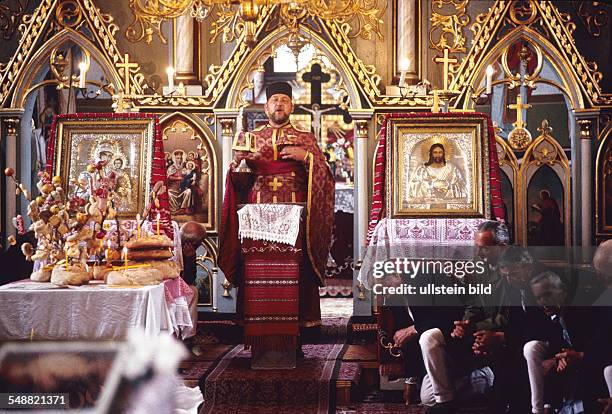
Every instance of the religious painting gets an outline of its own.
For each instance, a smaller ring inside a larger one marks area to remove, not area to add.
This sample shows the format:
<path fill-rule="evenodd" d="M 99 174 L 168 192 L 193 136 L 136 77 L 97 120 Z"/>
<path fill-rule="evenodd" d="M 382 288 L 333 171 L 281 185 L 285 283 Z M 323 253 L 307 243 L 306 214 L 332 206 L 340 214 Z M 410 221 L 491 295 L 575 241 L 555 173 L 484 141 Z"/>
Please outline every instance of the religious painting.
<path fill-rule="evenodd" d="M 93 185 L 93 176 L 88 170 L 88 165 L 100 162 L 105 163 L 102 172 L 105 176 L 114 177 L 115 192 L 118 196 L 115 207 L 119 218 L 132 218 L 142 211 L 148 196 L 152 162 L 155 118 L 130 118 L 114 115 L 109 117 L 57 118 L 55 154 L 51 154 L 54 159 L 54 175 L 62 176 L 64 188 L 68 188 L 68 195 L 88 199 Z"/>
<path fill-rule="evenodd" d="M 485 118 L 474 116 L 446 118 L 431 116 L 420 119 L 412 116 L 404 118 L 389 118 L 387 126 L 387 170 L 388 207 L 391 217 L 490 217 L 490 206 L 486 197 L 489 193 L 488 169 L 489 165 L 488 138 L 485 133 L 486 129 Z"/>
<path fill-rule="evenodd" d="M 530 181 L 527 190 L 528 221 L 527 234 L 527 244 L 533 246 L 562 246 L 565 244 L 564 237 L 564 226 L 563 222 L 564 212 L 564 192 L 562 184 L 557 175 L 549 166 L 542 166 L 534 175 Z"/>
<path fill-rule="evenodd" d="M 528 146 L 522 159 L 518 174 L 518 206 L 516 213 L 518 224 L 517 242 L 522 245 L 537 246 L 567 246 L 571 245 L 570 216 L 570 171 L 569 162 L 563 149 L 551 134 L 552 129 L 548 125 L 547 121 L 543 120 L 540 127 L 541 134 Z M 556 253 L 546 260 L 565 260 L 563 249 L 551 249 Z"/>
<path fill-rule="evenodd" d="M 354 181 L 354 126 L 353 122 L 346 124 L 342 115 L 323 115 L 322 120 L 323 128 L 321 138 L 321 146 L 336 182 L 337 183 L 344 183 L 351 186 Z"/>
<path fill-rule="evenodd" d="M 174 115 L 162 121 L 162 134 L 166 164 L 166 173 L 170 213 L 173 219 L 180 223 L 190 221 L 195 221 L 203 224 L 208 232 L 216 231 L 216 193 L 215 188 L 216 176 L 215 157 L 212 145 L 206 134 L 195 122 L 181 115 Z"/>
<path fill-rule="evenodd" d="M 597 191 L 596 195 L 597 213 L 597 233 L 598 237 L 612 234 L 612 140 L 609 135 L 602 143 L 599 148 L 596 167 L 596 183 Z"/>

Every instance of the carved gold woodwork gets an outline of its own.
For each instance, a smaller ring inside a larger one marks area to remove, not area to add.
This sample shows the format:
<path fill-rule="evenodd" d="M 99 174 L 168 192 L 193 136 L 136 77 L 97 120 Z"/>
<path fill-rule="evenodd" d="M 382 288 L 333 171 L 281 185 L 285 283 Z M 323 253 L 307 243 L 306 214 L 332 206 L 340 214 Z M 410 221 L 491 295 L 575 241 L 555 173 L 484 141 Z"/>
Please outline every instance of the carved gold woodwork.
<path fill-rule="evenodd" d="M 447 49 L 451 52 L 466 52 L 466 39 L 463 31 L 470 21 L 470 17 L 466 14 L 466 10 L 469 0 L 434 0 L 431 4 L 432 13 L 430 18 L 431 26 L 429 33 L 429 37 L 430 47 L 439 51 L 443 51 Z"/>
<path fill-rule="evenodd" d="M 601 90 L 600 82 L 603 76 L 595 63 L 586 61 L 577 49 L 573 37 L 575 25 L 567 15 L 559 12 L 553 2 L 528 2 L 496 1 L 489 9 L 464 26 L 460 24 L 466 1 L 456 0 L 436 0 L 433 7 L 438 8 L 438 4 L 456 12 L 453 18 L 458 24 L 439 23 L 436 27 L 441 33 L 432 39 L 439 46 L 442 38 L 447 46 L 460 48 L 460 41 L 455 41 L 455 34 L 468 27 L 473 34 L 473 39 L 461 61 L 449 69 L 450 89 L 466 92 L 477 76 L 481 76 L 489 52 L 501 39 L 495 37 L 503 27 L 507 36 L 514 36 L 512 30 L 520 30 L 522 38 L 528 40 L 534 37 L 553 44 L 559 53 L 554 62 L 566 72 L 572 74 L 572 78 L 564 80 L 561 90 L 572 88 L 579 91 L 574 93 L 585 98 L 573 101 L 573 107 L 612 107 L 612 95 Z M 117 78 L 120 70 L 113 65 L 126 63 L 125 53 L 118 50 L 116 35 L 118 28 L 110 15 L 101 13 L 92 0 L 42 0 L 32 15 L 24 15 L 18 29 L 21 35 L 19 47 L 9 61 L 0 66 L 0 101 L 3 107 L 20 107 L 21 103 L 9 100 L 18 80 L 24 77 L 24 72 L 36 70 L 28 65 L 44 41 L 58 31 L 71 28 L 84 36 L 98 48 L 100 53 L 110 64 Z M 145 80 L 139 70 L 131 70 L 127 91 L 123 77 L 113 85 L 118 108 L 132 106 L 137 110 L 172 108 L 191 109 L 212 108 L 229 88 L 238 71 L 243 70 L 241 64 L 251 51 L 244 37 L 235 38 L 237 42 L 233 53 L 222 65 L 212 66 L 202 81 L 204 89 L 203 96 L 164 96 L 144 93 Z M 374 66 L 365 64 L 350 44 L 352 22 L 335 20 L 321 20 L 319 24 L 321 32 L 328 40 L 340 60 L 371 106 L 375 108 L 396 109 L 402 107 L 426 109 L 432 105 L 433 95 L 388 96 L 382 92 L 380 83 L 381 77 Z M 279 6 L 264 2 L 260 6 L 255 25 L 257 38 L 268 23 L 271 10 L 276 10 Z M 526 80 L 528 88 L 538 75 L 534 73 Z M 463 105 L 467 100 L 457 99 L 453 105 Z M 541 52 L 535 42 L 530 43 L 537 53 Z M 226 30 L 219 26 L 219 36 Z M 210 13 L 206 18 L 214 19 Z M 181 3 L 177 0 L 171 4 Z"/>
<path fill-rule="evenodd" d="M 11 136 L 15 136 L 17 133 L 17 128 L 19 124 L 19 119 L 17 118 L 6 118 L 1 121 L 6 125 L 6 134 Z"/>
<path fill-rule="evenodd" d="M 130 6 L 134 20 L 125 32 L 129 41 L 151 43 L 155 34 L 163 43 L 167 43 L 161 31 L 161 24 L 166 20 L 175 18 L 187 12 L 197 20 L 212 19 L 210 35 L 213 43 L 221 34 L 223 42 L 231 42 L 243 36 L 252 47 L 255 42 L 256 21 L 261 13 L 266 14 L 269 10 L 276 9 L 283 24 L 290 28 L 297 27 L 300 21 L 309 17 L 316 17 L 338 23 L 349 36 L 370 39 L 374 33 L 382 39 L 381 22 L 387 3 L 382 0 L 340 0 L 333 2 L 322 0 L 304 0 L 300 2 L 294 2 L 267 0 L 130 0 Z"/>
<path fill-rule="evenodd" d="M 508 106 L 509 109 L 516 109 L 516 122 L 513 124 L 515 128 L 508 134 L 508 142 L 513 149 L 517 151 L 522 151 L 528 146 L 532 139 L 531 134 L 526 128 L 526 124 L 523 120 L 523 109 L 531 108 L 532 105 L 522 103 L 522 95 L 519 93 L 516 98 L 517 102 Z"/>
<path fill-rule="evenodd" d="M 609 17 L 605 2 L 600 2 L 592 1 L 588 2 L 582 1 L 575 1 L 571 2 L 577 7 L 577 14 L 582 20 L 588 32 L 592 37 L 597 38 L 601 36 L 601 28 L 607 26 Z"/>

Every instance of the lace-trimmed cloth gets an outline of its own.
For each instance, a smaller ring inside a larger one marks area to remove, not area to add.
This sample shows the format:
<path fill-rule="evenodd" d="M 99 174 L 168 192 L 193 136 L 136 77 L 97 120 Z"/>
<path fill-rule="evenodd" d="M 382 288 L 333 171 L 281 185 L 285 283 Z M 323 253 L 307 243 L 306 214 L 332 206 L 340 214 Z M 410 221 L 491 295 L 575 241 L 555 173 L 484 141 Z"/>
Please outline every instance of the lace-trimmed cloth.
<path fill-rule="evenodd" d="M 281 243 L 295 246 L 299 232 L 303 206 L 284 204 L 247 204 L 238 211 L 239 231 L 239 237 L 241 241 L 245 238 L 255 240 L 262 240 Z"/>

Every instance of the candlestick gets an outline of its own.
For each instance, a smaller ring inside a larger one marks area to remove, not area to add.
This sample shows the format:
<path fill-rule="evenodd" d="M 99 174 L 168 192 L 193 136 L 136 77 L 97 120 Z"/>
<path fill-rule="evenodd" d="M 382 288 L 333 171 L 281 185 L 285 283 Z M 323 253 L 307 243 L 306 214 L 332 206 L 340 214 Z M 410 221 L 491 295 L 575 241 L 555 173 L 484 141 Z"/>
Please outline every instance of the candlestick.
<path fill-rule="evenodd" d="M 492 78 L 494 70 L 492 66 L 488 64 L 486 71 L 486 94 L 489 95 L 492 93 Z"/>
<path fill-rule="evenodd" d="M 166 71 L 168 79 L 168 86 L 171 93 L 174 89 L 174 75 L 175 71 L 173 67 L 171 66 L 169 67 L 168 67 Z"/>
<path fill-rule="evenodd" d="M 127 247 L 123 247 L 124 264 L 127 268 L 128 264 L 128 251 Z"/>
<path fill-rule="evenodd" d="M 158 237 L 160 234 L 160 214 L 158 211 L 156 218 L 157 235 Z"/>
<path fill-rule="evenodd" d="M 86 80 L 86 74 L 88 69 L 88 65 L 85 61 L 81 61 L 78 66 L 80 70 L 79 79 L 79 88 L 83 89 L 87 85 L 85 84 Z"/>
<path fill-rule="evenodd" d="M 141 218 L 140 214 L 137 214 L 136 218 L 137 224 L 137 230 L 138 238 L 142 237 L 141 236 L 141 226 L 140 221 L 141 223 Z"/>
<path fill-rule="evenodd" d="M 30 335 L 30 341 L 33 341 L 34 334 L 34 330 L 32 327 Z"/>

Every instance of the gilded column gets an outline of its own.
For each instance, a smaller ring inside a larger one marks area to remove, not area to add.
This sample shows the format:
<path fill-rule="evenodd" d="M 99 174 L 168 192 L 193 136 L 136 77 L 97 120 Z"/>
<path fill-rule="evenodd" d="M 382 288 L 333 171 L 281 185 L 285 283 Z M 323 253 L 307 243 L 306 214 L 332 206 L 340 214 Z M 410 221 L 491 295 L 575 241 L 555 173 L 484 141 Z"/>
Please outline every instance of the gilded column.
<path fill-rule="evenodd" d="M 17 165 L 17 151 L 19 118 L 6 118 L 2 120 L 5 128 L 5 166 L 13 168 L 16 172 L 20 171 Z M 15 186 L 7 180 L 4 196 L 6 198 L 4 220 L 3 224 L 5 237 L 16 234 L 16 229 L 11 225 L 12 218 L 16 216 L 17 212 L 17 198 L 15 194 Z"/>
<path fill-rule="evenodd" d="M 369 196 L 368 190 L 371 186 L 368 177 L 369 164 L 368 151 L 369 122 L 373 115 L 373 111 L 358 110 L 360 111 L 350 111 L 354 121 L 354 125 L 355 183 L 354 196 L 355 200 L 354 223 L 354 250 L 353 254 L 355 262 L 358 266 L 365 254 L 365 247 L 370 213 Z M 371 315 L 371 299 L 368 295 L 364 295 L 358 280 L 358 269 L 355 270 L 353 277 L 354 294 L 353 301 L 353 315 L 359 315 L 364 316 Z"/>
<path fill-rule="evenodd" d="M 238 115 L 238 110 L 216 109 L 214 111 L 218 121 L 217 135 L 220 140 L 222 153 L 221 179 L 219 180 L 219 184 L 223 190 L 222 201 L 224 196 L 226 175 L 233 157 L 232 150 L 232 145 L 235 132 L 236 118 Z M 213 297 L 215 297 L 214 306 L 214 311 L 225 313 L 232 313 L 236 311 L 236 291 L 226 279 L 223 273 L 220 269 L 214 274 L 215 280 L 212 281 L 214 285 L 213 292 Z"/>
<path fill-rule="evenodd" d="M 222 150 L 222 174 L 224 178 L 228 170 L 232 159 L 232 145 L 234 134 L 235 119 L 229 118 L 225 118 L 220 120 L 221 128 Z M 221 188 L 225 188 L 224 184 Z"/>
<path fill-rule="evenodd" d="M 175 23 L 174 55 L 175 77 L 176 83 L 183 82 L 183 84 L 198 84 L 198 77 L 196 74 L 195 54 L 194 53 L 199 44 L 198 39 L 195 35 L 196 31 L 194 20 L 188 12 L 176 18 Z"/>
<path fill-rule="evenodd" d="M 417 48 L 417 29 L 419 26 L 418 17 L 418 7 L 417 0 L 397 0 L 396 18 L 397 30 L 396 34 L 397 50 L 397 55 L 396 70 L 398 74 L 405 72 L 405 78 L 407 83 L 415 83 L 414 81 L 418 80 L 418 70 L 417 65 L 418 61 Z"/>
<path fill-rule="evenodd" d="M 582 221 L 581 232 L 581 246 L 590 246 L 593 244 L 592 237 L 592 223 L 593 219 L 592 200 L 592 138 L 592 119 L 578 119 L 579 132 L 581 152 L 581 172 L 580 176 L 581 208 L 581 217 Z"/>

